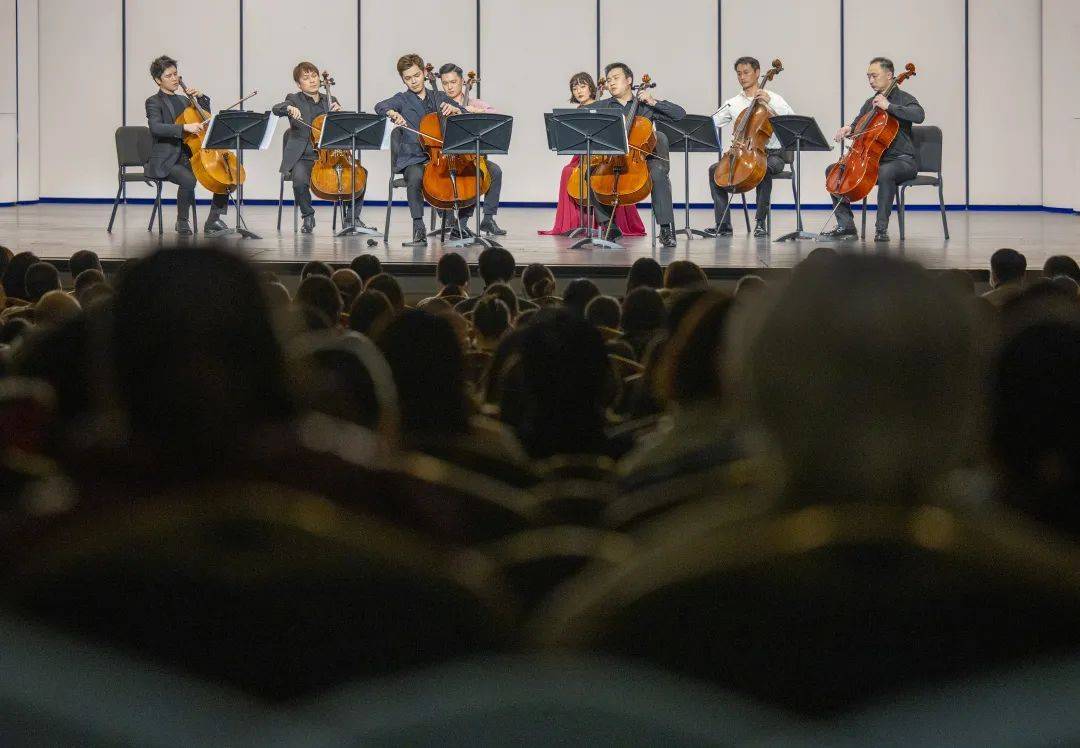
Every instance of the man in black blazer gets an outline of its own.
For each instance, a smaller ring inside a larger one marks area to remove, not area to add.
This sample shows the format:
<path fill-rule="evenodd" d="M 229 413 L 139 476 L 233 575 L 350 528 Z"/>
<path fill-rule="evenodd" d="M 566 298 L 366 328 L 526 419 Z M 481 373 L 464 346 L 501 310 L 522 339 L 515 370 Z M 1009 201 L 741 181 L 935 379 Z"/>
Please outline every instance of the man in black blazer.
<path fill-rule="evenodd" d="M 426 88 L 425 63 L 418 54 L 407 54 L 398 59 L 396 69 L 407 89 L 375 104 L 375 113 L 388 118 L 394 125 L 407 127 L 414 131 L 419 129 L 421 119 L 428 113 L 439 112 L 446 116 L 456 115 L 467 110 L 442 91 L 430 91 Z M 422 189 L 424 165 L 428 160 L 428 155 L 415 135 L 405 130 L 396 151 L 393 169 L 404 176 L 407 186 L 407 196 L 413 224 L 411 241 L 403 242 L 403 246 L 412 247 L 426 246 L 426 227 L 423 220 L 424 200 Z"/>
<path fill-rule="evenodd" d="M 318 68 L 312 62 L 302 61 L 293 69 L 293 78 L 300 90 L 287 95 L 284 101 L 273 106 L 271 111 L 275 116 L 289 116 L 290 127 L 283 151 L 280 173 L 291 176 L 293 192 L 303 220 L 302 233 L 311 233 L 315 224 L 310 185 L 310 176 L 317 157 L 317 152 L 311 142 L 311 125 L 316 117 L 329 111 L 337 111 L 341 109 L 336 97 L 331 97 L 328 108 L 327 102 L 320 93 L 321 78 Z M 351 224 L 351 202 L 343 202 L 344 224 Z"/>
<path fill-rule="evenodd" d="M 206 125 L 198 123 L 179 125 L 174 121 L 189 105 L 187 98 L 177 93 L 180 83 L 176 60 L 164 55 L 151 62 L 150 73 L 160 90 L 145 101 L 145 108 L 148 126 L 154 141 L 145 172 L 150 177 L 164 179 L 177 185 L 177 219 L 175 230 L 179 235 L 193 235 L 189 217 L 195 198 L 194 190 L 197 181 L 190 164 L 190 151 L 183 142 L 184 133 L 203 133 Z M 219 216 L 227 212 L 228 194 L 214 194 L 209 215 L 204 225 L 204 233 L 208 236 L 219 236 L 231 232 Z M 210 111 L 210 99 L 194 88 L 189 88 L 188 93 L 196 98 L 203 110 Z"/>
<path fill-rule="evenodd" d="M 899 129 L 892 143 L 880 159 L 877 187 L 877 213 L 874 242 L 887 242 L 892 207 L 899 184 L 915 177 L 918 173 L 915 148 L 912 135 L 912 126 L 923 122 L 925 118 L 924 109 L 914 96 L 897 87 L 886 97 L 885 93 L 893 83 L 895 75 L 893 62 L 887 58 L 877 57 L 870 62 L 867 73 L 867 79 L 875 94 L 865 102 L 852 124 L 841 128 L 834 137 L 835 142 L 841 142 L 850 135 L 857 120 L 876 107 L 894 116 L 899 122 Z M 840 203 L 836 209 L 837 228 L 820 234 L 824 239 L 845 239 L 858 237 L 851 207 L 846 200 L 841 202 L 833 195 L 833 204 Z M 825 170 L 827 174 L 832 165 Z"/>

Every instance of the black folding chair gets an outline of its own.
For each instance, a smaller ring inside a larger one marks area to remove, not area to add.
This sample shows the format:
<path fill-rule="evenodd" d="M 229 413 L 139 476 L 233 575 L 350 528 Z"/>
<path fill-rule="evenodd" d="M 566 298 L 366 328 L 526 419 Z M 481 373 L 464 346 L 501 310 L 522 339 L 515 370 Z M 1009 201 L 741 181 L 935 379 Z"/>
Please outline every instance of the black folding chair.
<path fill-rule="evenodd" d="M 917 166 L 917 176 L 898 185 L 897 202 L 899 231 L 901 240 L 905 239 L 905 212 L 906 204 L 905 195 L 907 187 L 922 186 L 937 187 L 944 237 L 947 241 L 950 237 L 947 222 L 943 191 L 942 160 L 942 147 L 943 137 L 941 128 L 937 126 L 912 126 L 912 137 L 916 152 Z M 866 235 L 867 200 L 863 199 L 862 234 Z"/>
<path fill-rule="evenodd" d="M 142 182 L 155 188 L 155 200 L 147 230 L 152 231 L 155 215 L 158 220 L 159 235 L 163 233 L 161 210 L 161 196 L 163 179 L 146 176 L 145 168 L 154 142 L 147 126 L 122 126 L 117 128 L 114 135 L 118 162 L 118 189 L 113 205 L 107 230 L 111 234 L 121 197 L 127 205 L 125 185 L 129 183 Z M 197 226 L 197 216 L 193 205 L 193 220 Z M 139 171 L 127 171 L 135 168 Z"/>

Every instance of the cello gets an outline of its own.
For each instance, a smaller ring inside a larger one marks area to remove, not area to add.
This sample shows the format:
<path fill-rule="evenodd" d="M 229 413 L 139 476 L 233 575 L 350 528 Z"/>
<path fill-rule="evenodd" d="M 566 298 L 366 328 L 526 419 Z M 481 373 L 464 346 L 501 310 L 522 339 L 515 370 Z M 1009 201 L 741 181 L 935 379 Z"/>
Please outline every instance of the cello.
<path fill-rule="evenodd" d="M 590 188 L 599 203 L 614 207 L 639 202 L 652 192 L 652 184 L 646 157 L 652 154 L 656 146 L 656 136 L 653 124 L 650 120 L 637 114 L 640 91 L 657 86 L 647 74 L 642 76 L 641 83 L 631 88 L 636 93 L 629 114 L 624 121 L 629 122 L 627 129 L 628 153 L 624 155 L 594 157 L 589 176 Z M 572 181 L 567 186 L 573 199 L 580 201 L 583 196 L 573 194 L 577 191 L 576 182 Z"/>
<path fill-rule="evenodd" d="M 442 151 L 445 116 L 438 112 L 430 112 L 421 119 L 419 130 L 420 143 L 427 150 L 429 159 L 424 168 L 422 187 L 423 194 L 427 202 L 436 208 L 445 210 L 465 207 L 477 203 L 480 195 L 487 193 L 491 180 L 484 157 L 477 163 L 475 155 L 469 154 L 444 155 Z M 433 65 L 429 64 L 424 68 L 433 96 L 436 92 Z M 476 73 L 470 70 L 465 90 L 466 103 L 469 89 L 476 78 Z"/>
<path fill-rule="evenodd" d="M 311 191 L 320 198 L 336 202 L 349 201 L 363 194 L 365 190 L 368 172 L 348 149 L 318 148 L 326 115 L 321 113 L 312 121 L 310 134 L 312 146 L 318 149 L 318 155 L 311 171 L 310 183 Z M 336 82 L 325 69 L 322 74 L 322 84 L 325 90 L 326 112 L 329 113 L 332 100 L 331 87 Z"/>
<path fill-rule="evenodd" d="M 867 196 L 877 183 L 881 156 L 890 146 L 898 133 L 900 124 L 895 116 L 874 106 L 870 111 L 863 115 L 855 122 L 850 137 L 852 141 L 851 147 L 827 173 L 826 188 L 829 193 L 850 203 L 858 202 Z M 915 65 L 910 62 L 905 67 L 905 71 L 895 78 L 888 88 L 880 94 L 887 98 L 908 78 L 916 75 Z"/>
<path fill-rule="evenodd" d="M 202 144 L 204 132 L 190 133 L 184 131 L 183 142 L 189 149 L 191 154 L 190 161 L 192 170 L 198 182 L 211 193 L 218 194 L 230 193 L 246 180 L 246 173 L 243 166 L 232 151 L 220 149 L 203 149 Z M 188 100 L 189 104 L 174 121 L 177 125 L 208 123 L 211 115 L 200 107 L 197 100 L 188 92 L 181 77 L 178 86 Z M 225 109 L 231 109 L 257 93 L 255 91 Z"/>
<path fill-rule="evenodd" d="M 765 103 L 755 100 L 739 114 L 733 126 L 731 145 L 721 158 L 714 172 L 713 181 L 720 188 L 735 194 L 741 194 L 757 187 L 765 177 L 767 170 L 766 145 L 773 135 L 773 128 L 769 120 L 772 112 Z M 759 88 L 763 90 L 783 69 L 782 61 L 776 58 L 759 83 Z"/>

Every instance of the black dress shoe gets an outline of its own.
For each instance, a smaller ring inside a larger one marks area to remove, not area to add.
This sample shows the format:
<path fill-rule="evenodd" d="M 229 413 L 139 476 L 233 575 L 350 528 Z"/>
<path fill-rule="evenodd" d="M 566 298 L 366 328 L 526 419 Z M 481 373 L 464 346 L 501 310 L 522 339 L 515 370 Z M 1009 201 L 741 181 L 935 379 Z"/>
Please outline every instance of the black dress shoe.
<path fill-rule="evenodd" d="M 402 246 L 409 247 L 427 246 L 427 233 L 426 226 L 421 222 L 419 223 L 414 223 L 412 233 L 412 241 L 402 242 Z"/>
<path fill-rule="evenodd" d="M 619 229 L 617 225 L 612 224 L 605 238 L 608 241 L 616 241 L 624 236 L 623 232 Z"/>
<path fill-rule="evenodd" d="M 889 236 L 887 230 L 883 229 L 879 229 L 875 231 L 874 242 L 889 242 Z"/>
<path fill-rule="evenodd" d="M 753 232 L 753 236 L 757 238 L 766 237 L 768 233 L 767 225 L 765 221 L 757 221 Z"/>
<path fill-rule="evenodd" d="M 497 225 L 494 216 L 485 216 L 480 225 L 480 229 L 482 233 L 498 236 L 503 236 L 507 234 L 507 232 Z"/>
<path fill-rule="evenodd" d="M 203 231 L 204 235 L 210 237 L 216 237 L 226 235 L 233 232 L 219 217 L 205 222 Z"/>
<path fill-rule="evenodd" d="M 857 230 L 853 227 L 848 228 L 838 227 L 835 229 L 823 232 L 819 236 L 819 238 L 829 240 L 836 240 L 852 238 L 857 238 L 858 234 Z"/>
<path fill-rule="evenodd" d="M 181 219 L 178 218 L 175 225 L 175 230 L 178 235 L 185 236 L 192 236 L 193 232 L 189 220 L 185 218 Z"/>
<path fill-rule="evenodd" d="M 313 232 L 315 225 L 315 220 L 314 215 L 305 215 L 302 224 L 300 231 L 305 234 L 309 234 Z"/>
<path fill-rule="evenodd" d="M 659 242 L 662 246 L 670 248 L 675 247 L 677 243 L 676 240 L 673 227 L 666 224 L 661 226 L 659 236 Z"/>

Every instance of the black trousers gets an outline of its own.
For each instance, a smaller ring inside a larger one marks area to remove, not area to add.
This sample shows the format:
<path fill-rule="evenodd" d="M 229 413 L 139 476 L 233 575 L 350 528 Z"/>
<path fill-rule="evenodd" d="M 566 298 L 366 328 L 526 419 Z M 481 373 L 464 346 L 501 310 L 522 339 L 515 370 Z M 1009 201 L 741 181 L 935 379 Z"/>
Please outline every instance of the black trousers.
<path fill-rule="evenodd" d="M 783 171 L 785 167 L 785 162 L 778 154 L 768 154 L 766 173 L 756 189 L 756 222 L 764 222 L 769 214 L 771 203 L 771 195 L 773 183 L 773 177 Z M 731 228 L 731 217 L 728 205 L 732 194 L 717 186 L 714 180 L 714 174 L 720 163 L 718 163 L 709 167 L 708 174 L 709 184 L 714 204 L 715 225 L 727 229 Z"/>
<path fill-rule="evenodd" d="M 195 202 L 195 189 L 197 181 L 190 164 L 190 159 L 185 152 L 177 164 L 173 166 L 165 179 L 178 186 L 177 195 L 177 220 L 189 220 L 191 213 L 191 209 Z M 227 213 L 228 194 L 214 194 L 207 222 L 211 222 L 218 219 L 221 215 Z"/>
<path fill-rule="evenodd" d="M 893 204 L 896 198 L 898 183 L 914 178 L 917 174 L 917 166 L 911 158 L 902 157 L 886 162 L 880 163 L 877 185 L 878 190 L 877 197 L 878 202 L 875 228 L 879 231 L 888 230 Z M 836 210 L 837 227 L 844 229 L 855 229 L 855 224 L 851 206 L 844 200 Z M 832 204 L 836 205 L 839 200 L 834 195 Z"/>
<path fill-rule="evenodd" d="M 312 196 L 310 186 L 311 172 L 314 165 L 314 159 L 301 158 L 293 167 L 291 173 L 291 181 L 294 198 L 302 217 L 307 217 L 314 214 L 314 209 L 312 205 Z"/>
<path fill-rule="evenodd" d="M 651 199 L 653 212 L 658 224 L 671 226 L 674 222 L 672 188 L 669 175 L 670 165 L 668 140 L 664 133 L 657 131 L 656 136 L 657 144 L 654 152 L 656 156 L 649 156 L 646 160 L 652 183 Z M 612 211 L 610 206 L 602 205 L 599 201 L 594 199 L 596 219 L 598 223 L 605 224 L 609 221 Z"/>
<path fill-rule="evenodd" d="M 423 222 L 424 218 L 425 201 L 422 188 L 424 168 L 425 164 L 408 165 L 402 173 L 406 181 L 407 199 L 412 220 Z"/>

